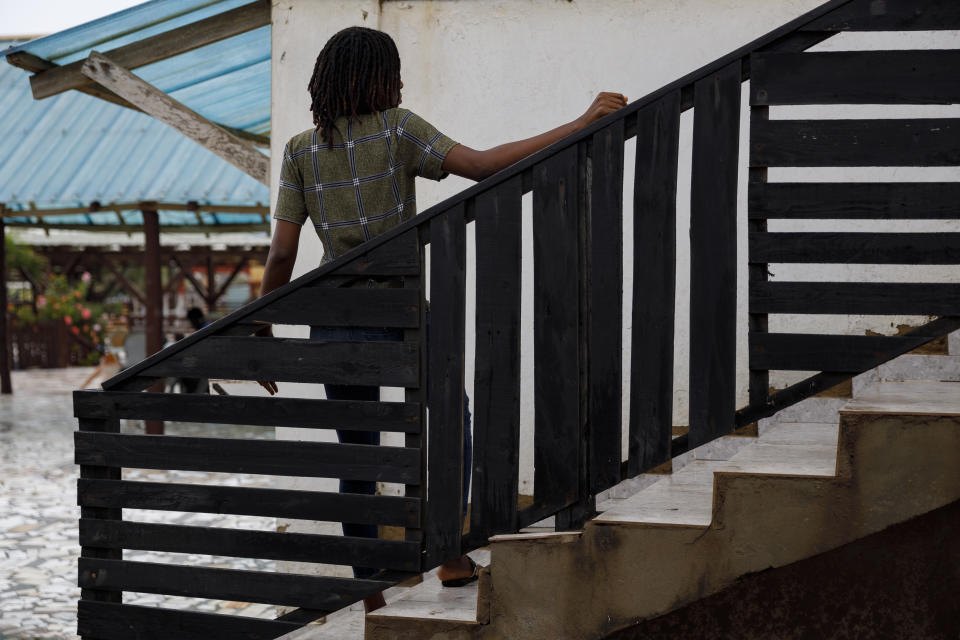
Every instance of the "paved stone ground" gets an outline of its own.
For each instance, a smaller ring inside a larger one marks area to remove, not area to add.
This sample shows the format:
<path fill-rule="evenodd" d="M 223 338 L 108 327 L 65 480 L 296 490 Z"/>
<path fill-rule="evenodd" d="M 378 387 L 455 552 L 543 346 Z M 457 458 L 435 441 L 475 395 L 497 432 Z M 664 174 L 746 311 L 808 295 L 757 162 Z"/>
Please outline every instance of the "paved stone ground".
<path fill-rule="evenodd" d="M 79 509 L 76 505 L 76 481 L 79 469 L 73 463 L 73 433 L 77 426 L 72 414 L 71 392 L 89 376 L 91 368 L 13 372 L 14 395 L 0 397 L 0 639 L 7 640 L 76 638 L 76 625 L 78 534 Z M 124 510 L 124 518 L 141 521 L 267 530 L 275 529 L 275 519 L 168 512 Z M 125 594 L 124 602 L 156 606 L 168 606 L 259 617 L 274 617 L 274 606 L 170 597 L 151 594 Z M 161 562 L 172 562 L 215 567 L 272 570 L 273 562 L 248 559 L 126 551 L 124 559 Z M 124 479 L 196 483 L 213 481 L 240 486 L 257 486 L 263 480 L 254 476 L 135 470 L 125 470 Z M 197 435 L 201 432 L 219 437 L 272 437 L 272 430 L 252 427 L 202 426 L 170 423 L 166 432 L 175 435 Z M 142 426 L 136 423 L 124 424 L 124 432 L 142 432 Z"/>

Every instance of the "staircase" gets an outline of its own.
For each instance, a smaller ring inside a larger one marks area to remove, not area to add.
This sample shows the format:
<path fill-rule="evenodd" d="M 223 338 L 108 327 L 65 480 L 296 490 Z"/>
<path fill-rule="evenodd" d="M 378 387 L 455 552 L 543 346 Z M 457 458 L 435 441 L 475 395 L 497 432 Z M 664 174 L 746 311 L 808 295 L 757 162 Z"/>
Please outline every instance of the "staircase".
<path fill-rule="evenodd" d="M 958 430 L 953 353 L 932 383 L 893 382 L 914 376 L 914 351 L 960 329 L 960 284 L 922 277 L 908 284 L 861 277 L 814 283 L 769 275 L 775 265 L 913 265 L 914 272 L 960 263 L 960 233 L 785 230 L 801 219 L 841 225 L 858 220 L 956 220 L 960 182 L 782 182 L 773 173 L 783 167 L 960 166 L 960 119 L 781 119 L 774 110 L 784 105 L 960 104 L 958 50 L 804 52 L 843 31 L 959 29 L 960 5 L 952 0 L 835 0 L 547 148 L 192 335 L 104 383 L 104 391 L 75 393 L 81 555 L 79 631 L 84 638 L 264 638 L 321 632 L 310 623 L 490 543 L 491 569 L 472 590 L 438 591 L 429 578 L 368 619 L 367 638 L 599 638 L 715 594 L 750 572 L 790 565 L 854 542 L 958 500 Z M 681 112 L 693 110 L 690 236 L 689 426 L 674 428 L 674 311 L 678 291 L 676 221 Z M 199 396 L 143 392 L 166 376 L 402 387 L 402 401 L 341 402 L 309 397 Z M 123 418 L 392 432 L 392 446 L 121 434 Z M 125 518 L 123 509 L 236 514 L 399 528 L 400 535 L 376 538 L 172 525 Z M 468 530 L 461 521 L 464 366 L 466 358 L 466 225 L 476 228 L 476 307 L 473 483 Z M 521 295 L 533 299 L 533 496 L 520 501 Z M 124 591 L 282 605 L 294 610 L 270 620 L 123 604 Z M 396 496 L 231 486 L 228 474 L 383 481 L 399 489 Z M 368 326 L 402 328 L 403 342 L 366 343 L 252 336 L 264 323 L 307 326 Z M 378 568 L 371 579 L 221 568 L 191 561 L 199 554 Z M 623 208 L 624 142 L 636 136 L 632 308 L 623 313 Z M 169 469 L 225 473 L 223 484 L 173 484 L 124 480 L 123 469 Z M 901 335 L 852 333 L 835 317 L 906 316 L 931 318 Z M 533 234 L 533 291 L 522 291 L 522 197 L 532 191 Z M 737 184 L 740 155 L 749 156 L 747 243 L 738 247 Z M 749 402 L 738 409 L 737 336 L 745 337 L 749 353 Z M 748 269 L 749 321 L 737 323 L 737 272 Z M 749 148 L 740 148 L 741 83 L 749 80 Z M 629 384 L 622 381 L 624 315 L 633 320 Z M 168 564 L 124 561 L 124 548 L 170 554 Z M 359 279 L 400 277 L 402 289 L 351 288 Z M 860 396 L 851 402 L 817 396 L 848 382 Z M 813 315 L 824 320 L 801 331 L 789 320 Z M 444 618 L 446 600 L 456 600 L 458 614 Z"/>
<path fill-rule="evenodd" d="M 852 399 L 812 398 L 794 406 L 794 413 L 761 422 L 758 437 L 726 437 L 727 456 L 720 446 L 698 448 L 669 475 L 643 474 L 647 486 L 626 498 L 612 498 L 598 503 L 599 514 L 578 532 L 533 531 L 491 538 L 489 575 L 468 593 L 437 593 L 437 586 L 429 582 L 397 596 L 387 607 L 367 616 L 366 634 L 340 635 L 345 640 L 479 639 L 508 638 L 657 638 L 655 623 L 665 613 L 680 610 L 662 637 L 831 637 L 856 605 L 870 614 L 853 637 L 953 637 L 958 629 L 956 621 L 914 620 L 918 605 L 949 601 L 957 574 L 942 584 L 896 585 L 894 590 L 912 606 L 894 602 L 892 612 L 859 600 L 853 605 L 837 602 L 817 620 L 817 608 L 808 606 L 786 617 L 785 627 L 764 629 L 761 623 L 728 633 L 691 623 L 678 628 L 685 606 L 731 590 L 749 575 L 794 565 L 946 506 L 953 511 L 940 527 L 957 524 L 960 489 L 960 372 L 958 343 L 950 355 L 905 355 L 863 375 L 865 386 Z M 319 627 L 290 636 L 307 640 L 330 637 Z M 929 565 L 956 555 L 940 548 L 923 558 Z M 896 548 L 887 542 L 870 561 L 880 566 L 892 562 L 878 553 Z M 728 622 L 731 605 L 725 601 L 726 613 L 711 621 Z M 833 631 L 813 632 L 818 623 Z M 633 626 L 637 620 L 653 620 L 645 625 Z M 894 633 L 891 620 L 902 627 Z"/>

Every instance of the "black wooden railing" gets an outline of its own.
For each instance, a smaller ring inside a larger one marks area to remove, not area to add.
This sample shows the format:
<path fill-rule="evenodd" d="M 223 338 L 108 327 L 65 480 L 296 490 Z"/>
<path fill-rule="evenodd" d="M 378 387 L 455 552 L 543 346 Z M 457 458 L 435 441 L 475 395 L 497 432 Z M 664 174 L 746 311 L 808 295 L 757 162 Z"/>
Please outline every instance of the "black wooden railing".
<path fill-rule="evenodd" d="M 596 493 L 960 327 L 960 284 L 817 283 L 768 280 L 769 263 L 960 264 L 960 234 L 768 232 L 768 219 L 957 219 L 959 183 L 768 183 L 767 167 L 960 165 L 960 119 L 773 121 L 768 107 L 787 104 L 960 103 L 960 51 L 800 53 L 842 30 L 960 29 L 960 4 L 952 0 L 835 0 L 483 182 L 208 327 L 106 382 L 103 392 L 77 392 L 81 563 L 80 634 L 92 638 L 165 637 L 273 637 L 485 543 L 489 535 L 513 531 L 555 514 L 558 529 L 576 527 L 592 514 Z M 688 434 L 672 438 L 677 179 L 681 111 L 694 108 L 690 238 L 690 421 Z M 404 401 L 375 403 L 231 396 L 179 396 L 141 392 L 163 376 L 403 386 Z M 404 447 L 119 434 L 121 418 L 400 432 Z M 520 402 L 521 197 L 533 191 L 534 344 L 534 492 L 532 503 L 518 507 Z M 393 540 L 151 524 L 122 520 L 121 508 L 230 513 L 404 527 L 403 539 Z M 366 496 L 289 490 L 122 481 L 123 467 L 373 480 L 405 484 L 404 496 Z M 363 580 L 123 561 L 123 548 L 382 567 L 379 575 Z M 916 314 L 944 316 L 899 337 L 769 333 L 768 314 Z M 624 141 L 637 137 L 633 211 L 633 325 L 627 461 L 621 457 L 622 251 Z M 476 310 L 473 483 L 469 534 L 462 534 L 461 499 L 466 292 L 466 226 L 476 224 Z M 273 621 L 120 604 L 123 590 L 289 605 L 300 609 Z M 260 322 L 297 325 L 394 327 L 404 329 L 403 343 L 358 343 L 251 337 Z M 741 83 L 750 77 L 749 239 L 746 257 L 738 255 L 736 209 Z M 735 343 L 739 331 L 749 331 L 750 405 L 736 409 Z M 749 262 L 749 327 L 737 327 L 737 264 Z M 771 394 L 769 370 L 821 371 L 804 381 Z M 357 278 L 403 276 L 401 289 L 348 288 Z M 429 279 L 431 314 L 428 357 L 425 290 Z"/>

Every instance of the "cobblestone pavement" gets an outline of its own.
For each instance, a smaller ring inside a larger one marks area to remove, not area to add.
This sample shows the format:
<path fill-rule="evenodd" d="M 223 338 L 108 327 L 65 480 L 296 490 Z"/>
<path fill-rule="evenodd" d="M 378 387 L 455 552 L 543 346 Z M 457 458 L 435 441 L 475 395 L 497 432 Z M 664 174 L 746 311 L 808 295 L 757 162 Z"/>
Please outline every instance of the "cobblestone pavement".
<path fill-rule="evenodd" d="M 77 424 L 73 417 L 71 392 L 91 373 L 90 367 L 13 372 L 14 395 L 0 397 L 0 639 L 76 638 L 77 573 L 79 508 L 76 504 L 76 481 L 79 469 L 73 463 L 73 434 Z M 275 529 L 275 519 L 171 512 L 124 510 L 124 518 L 147 522 L 271 530 Z M 274 617 L 273 605 L 213 601 L 146 594 L 125 594 L 124 602 L 154 606 L 168 606 L 260 617 Z M 246 569 L 274 569 L 271 561 L 207 556 L 126 551 L 124 559 Z M 136 470 L 124 470 L 124 478 L 166 482 L 217 483 L 256 487 L 262 480 L 255 476 Z M 167 425 L 167 434 L 196 435 L 202 427 L 204 434 L 220 437 L 273 437 L 270 430 L 247 427 L 203 426 L 173 423 Z M 124 432 L 142 431 L 142 426 L 136 423 L 124 424 Z"/>

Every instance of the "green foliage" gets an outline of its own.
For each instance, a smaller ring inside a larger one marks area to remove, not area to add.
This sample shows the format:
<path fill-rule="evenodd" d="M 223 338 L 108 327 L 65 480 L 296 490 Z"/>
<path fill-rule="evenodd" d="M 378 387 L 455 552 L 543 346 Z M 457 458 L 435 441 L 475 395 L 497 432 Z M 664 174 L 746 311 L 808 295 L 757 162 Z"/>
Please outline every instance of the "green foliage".
<path fill-rule="evenodd" d="M 10 235 L 5 235 L 5 241 L 6 259 L 7 267 L 13 269 L 23 269 L 33 275 L 38 275 L 47 271 L 47 262 L 45 258 L 35 253 L 29 245 L 17 243 Z"/>

